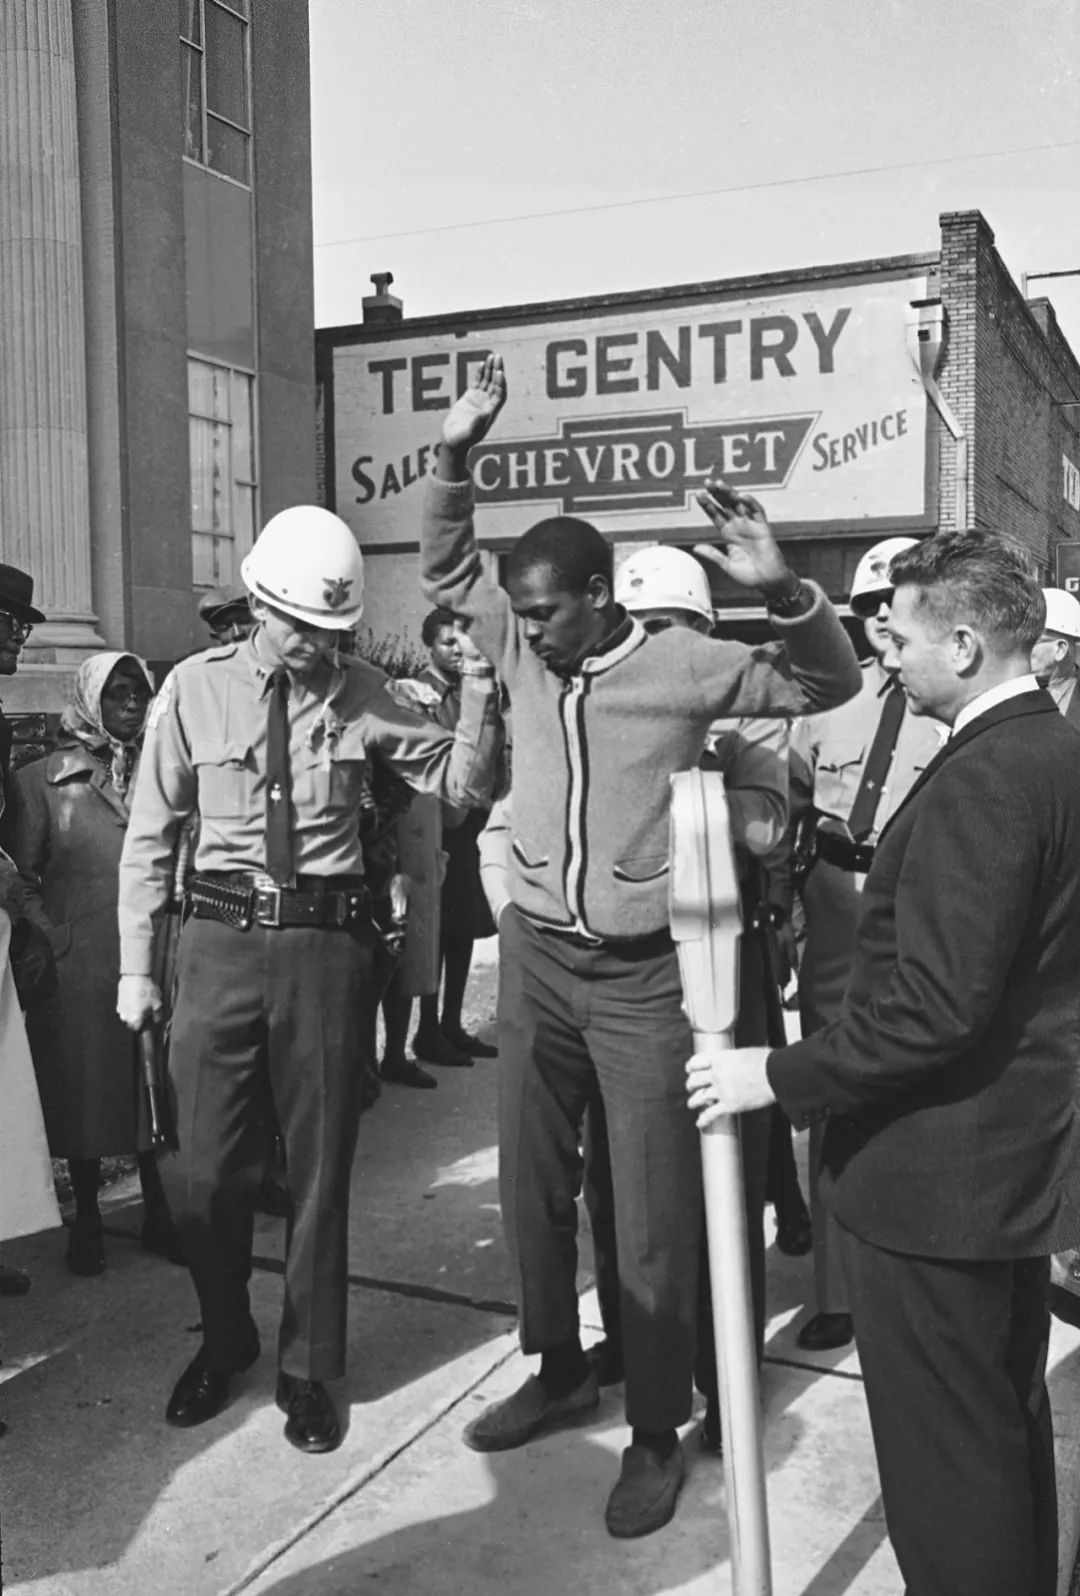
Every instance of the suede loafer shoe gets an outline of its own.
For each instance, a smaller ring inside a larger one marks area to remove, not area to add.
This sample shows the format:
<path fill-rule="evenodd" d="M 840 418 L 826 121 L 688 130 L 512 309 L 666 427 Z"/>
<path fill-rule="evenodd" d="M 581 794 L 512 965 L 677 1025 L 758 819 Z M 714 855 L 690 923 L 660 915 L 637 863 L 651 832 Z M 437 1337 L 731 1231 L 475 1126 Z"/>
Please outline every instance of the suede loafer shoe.
<path fill-rule="evenodd" d="M 669 1457 L 664 1459 L 648 1447 L 634 1444 L 624 1450 L 620 1475 L 612 1492 L 605 1511 L 605 1525 L 614 1538 L 636 1538 L 650 1534 L 667 1524 L 673 1517 L 685 1470 L 681 1445 L 677 1443 Z"/>
<path fill-rule="evenodd" d="M 418 1064 L 411 1061 L 389 1064 L 385 1060 L 380 1070 L 382 1081 L 420 1089 L 435 1089 L 438 1083 L 435 1078 Z"/>
<path fill-rule="evenodd" d="M 177 1429 L 195 1427 L 217 1416 L 229 1402 L 231 1376 L 249 1369 L 257 1360 L 261 1350 L 257 1331 L 252 1323 L 248 1348 L 233 1368 L 227 1370 L 213 1369 L 207 1364 L 205 1350 L 201 1348 L 178 1380 L 166 1409 L 166 1422 Z"/>
<path fill-rule="evenodd" d="M 558 1423 L 595 1410 L 599 1402 L 599 1390 L 595 1371 L 591 1367 L 586 1377 L 574 1391 L 561 1398 L 551 1398 L 538 1377 L 532 1376 L 510 1396 L 490 1406 L 465 1428 L 463 1439 L 474 1450 L 484 1452 L 508 1450 L 521 1446 L 541 1431 L 556 1427 Z"/>
<path fill-rule="evenodd" d="M 278 1376 L 276 1402 L 279 1409 L 287 1415 L 285 1437 L 297 1450 L 312 1454 L 325 1453 L 338 1448 L 342 1438 L 340 1423 L 334 1406 L 323 1384 L 293 1376 L 281 1371 Z"/>

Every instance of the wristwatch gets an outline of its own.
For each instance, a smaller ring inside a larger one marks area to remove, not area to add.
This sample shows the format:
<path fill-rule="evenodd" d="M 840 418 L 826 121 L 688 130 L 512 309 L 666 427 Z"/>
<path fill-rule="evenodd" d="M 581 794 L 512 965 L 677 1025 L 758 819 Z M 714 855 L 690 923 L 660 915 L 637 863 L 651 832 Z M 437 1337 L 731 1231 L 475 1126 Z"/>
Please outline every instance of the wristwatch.
<path fill-rule="evenodd" d="M 766 597 L 766 609 L 768 613 L 782 619 L 794 618 L 807 612 L 813 606 L 813 595 L 803 582 L 792 573 L 791 587 L 786 591 Z"/>

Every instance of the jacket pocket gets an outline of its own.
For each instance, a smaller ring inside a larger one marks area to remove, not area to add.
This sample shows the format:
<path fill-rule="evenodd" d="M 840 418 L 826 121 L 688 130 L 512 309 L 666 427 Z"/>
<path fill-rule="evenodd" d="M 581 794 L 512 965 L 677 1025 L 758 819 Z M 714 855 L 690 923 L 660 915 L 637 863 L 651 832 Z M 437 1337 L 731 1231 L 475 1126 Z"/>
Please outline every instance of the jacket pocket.
<path fill-rule="evenodd" d="M 511 844 L 513 854 L 521 867 L 526 870 L 541 870 L 550 864 L 550 856 L 541 854 L 539 850 L 522 838 L 515 836 Z"/>
<path fill-rule="evenodd" d="M 613 867 L 613 874 L 616 880 L 641 884 L 658 880 L 668 874 L 670 869 L 670 859 L 666 853 L 652 853 L 616 861 Z"/>
<path fill-rule="evenodd" d="M 221 819 L 246 814 L 253 804 L 257 777 L 252 746 L 240 742 L 230 741 L 213 744 L 196 744 L 193 739 L 192 760 L 197 772 L 200 812 L 209 818 Z"/>

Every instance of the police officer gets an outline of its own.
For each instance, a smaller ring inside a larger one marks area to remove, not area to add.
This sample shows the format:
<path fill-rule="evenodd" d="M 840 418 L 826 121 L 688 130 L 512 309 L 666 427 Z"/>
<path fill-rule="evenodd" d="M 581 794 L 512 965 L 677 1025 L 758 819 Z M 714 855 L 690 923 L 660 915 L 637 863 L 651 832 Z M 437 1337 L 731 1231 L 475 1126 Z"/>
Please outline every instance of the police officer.
<path fill-rule="evenodd" d="M 249 635 L 255 623 L 251 610 L 246 589 L 239 587 L 218 587 L 210 590 L 202 596 L 198 606 L 199 617 L 209 629 L 214 645 L 241 641 Z"/>
<path fill-rule="evenodd" d="M 462 715 L 453 735 L 393 703 L 381 673 L 357 659 L 339 659 L 334 640 L 362 615 L 363 565 L 353 534 L 336 516 L 314 506 L 282 511 L 270 521 L 241 567 L 257 625 L 251 637 L 183 660 L 167 678 L 152 710 L 120 870 L 121 976 L 117 1010 L 134 1030 L 160 1012 L 161 997 L 150 978 L 153 932 L 166 898 L 174 842 L 183 823 L 197 813 L 199 834 L 180 953 L 170 1047 L 179 1150 L 163 1165 L 163 1176 L 200 1302 L 204 1343 L 173 1391 L 165 1418 L 180 1427 L 212 1418 L 227 1402 L 231 1376 L 253 1364 L 261 1348 L 249 1305 L 253 1197 L 265 1156 L 266 1094 L 283 1132 L 294 1211 L 287 1238 L 277 1397 L 290 1443 L 306 1452 L 329 1451 L 341 1441 L 338 1417 L 322 1383 L 345 1372 L 348 1185 L 361 1107 L 357 1041 L 374 1034 L 366 1011 L 376 997 L 372 977 L 375 941 L 358 828 L 368 763 L 380 759 L 413 786 L 466 806 L 488 799 L 493 764 L 496 697 L 492 670 L 476 654 L 463 659 Z"/>
<path fill-rule="evenodd" d="M 791 755 L 791 824 L 797 840 L 796 873 L 804 876 L 800 891 L 806 917 L 806 935 L 799 980 L 799 1009 L 804 1036 L 838 1017 L 854 945 L 861 890 L 878 834 L 942 741 L 937 723 L 908 715 L 902 690 L 881 663 L 888 644 L 887 626 L 892 596 L 888 573 L 890 561 L 917 540 L 898 536 L 875 545 L 858 561 L 850 596 L 851 612 L 861 620 L 872 655 L 862 663 L 863 686 L 858 695 L 840 708 L 806 718 L 793 729 Z M 853 1333 L 831 1220 L 817 1197 L 817 1177 L 820 1130 L 810 1129 L 811 1204 L 817 1311 L 797 1334 L 798 1345 L 810 1351 L 847 1345 Z M 791 884 L 783 872 L 775 888 L 784 909 L 791 910 Z"/>
<path fill-rule="evenodd" d="M 1080 731 L 1080 694 L 1077 690 L 1076 644 L 1080 639 L 1080 601 L 1060 588 L 1043 588 L 1046 605 L 1046 621 L 1042 635 L 1031 652 L 1031 668 L 1041 685 L 1049 691 L 1068 722 Z"/>

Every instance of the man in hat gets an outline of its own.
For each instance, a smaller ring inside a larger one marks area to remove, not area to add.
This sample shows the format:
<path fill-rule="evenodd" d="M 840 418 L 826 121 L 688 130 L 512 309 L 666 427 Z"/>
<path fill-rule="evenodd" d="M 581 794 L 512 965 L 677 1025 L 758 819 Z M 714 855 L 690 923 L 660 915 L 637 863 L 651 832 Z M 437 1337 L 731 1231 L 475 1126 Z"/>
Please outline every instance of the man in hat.
<path fill-rule="evenodd" d="M 1046 622 L 1042 634 L 1031 652 L 1031 668 L 1039 683 L 1049 691 L 1061 713 L 1071 725 L 1080 730 L 1080 694 L 1077 690 L 1076 644 L 1080 637 L 1080 604 L 1074 596 L 1058 588 L 1043 588 L 1046 605 Z"/>
<path fill-rule="evenodd" d="M 12 566 L 0 564 L 0 676 L 14 675 L 17 671 L 21 650 L 34 624 L 44 622 L 45 616 L 33 606 L 33 577 Z M 21 913 L 22 898 L 18 873 L 13 862 L 0 851 L 0 912 L 15 921 Z M 7 828 L 2 821 L 12 742 L 12 728 L 0 707 L 0 843 L 6 838 Z M 31 1282 L 25 1273 L 0 1264 L 0 1295 L 22 1295 L 28 1291 Z"/>
<path fill-rule="evenodd" d="M 207 626 L 211 634 L 213 644 L 218 646 L 230 643 L 243 641 L 251 632 L 255 623 L 250 608 L 246 591 L 239 587 L 218 587 L 210 590 L 203 595 L 198 606 L 199 617 Z"/>

